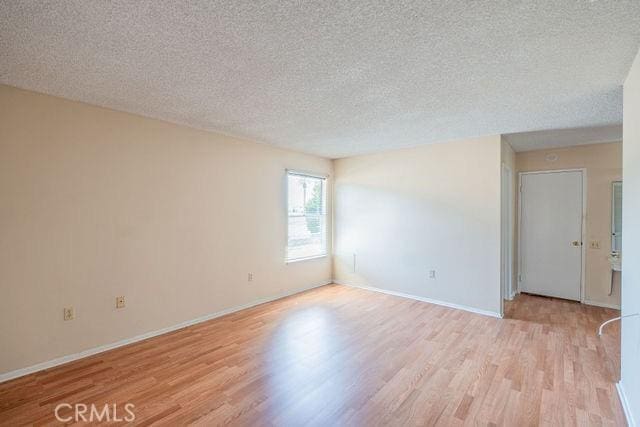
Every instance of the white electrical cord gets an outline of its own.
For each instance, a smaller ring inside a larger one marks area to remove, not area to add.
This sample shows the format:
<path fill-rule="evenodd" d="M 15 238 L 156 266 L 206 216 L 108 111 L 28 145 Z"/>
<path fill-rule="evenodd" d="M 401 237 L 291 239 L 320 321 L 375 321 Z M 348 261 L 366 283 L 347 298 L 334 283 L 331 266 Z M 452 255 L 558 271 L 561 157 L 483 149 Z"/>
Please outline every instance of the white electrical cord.
<path fill-rule="evenodd" d="M 618 320 L 620 320 L 623 318 L 631 317 L 640 315 L 640 313 L 636 313 L 632 314 L 621 316 L 608 320 L 601 324 L 598 330 L 598 336 L 602 336 L 603 327 L 608 324 Z"/>

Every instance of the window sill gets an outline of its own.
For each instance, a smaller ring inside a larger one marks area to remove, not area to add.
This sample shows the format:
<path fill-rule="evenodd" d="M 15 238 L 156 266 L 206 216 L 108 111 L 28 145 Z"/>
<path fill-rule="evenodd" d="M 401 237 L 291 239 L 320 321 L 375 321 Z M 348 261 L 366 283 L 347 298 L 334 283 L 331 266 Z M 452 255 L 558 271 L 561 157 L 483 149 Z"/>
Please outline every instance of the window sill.
<path fill-rule="evenodd" d="M 288 260 L 285 261 L 286 264 L 290 264 L 305 261 L 312 260 L 316 259 L 323 258 L 327 257 L 327 254 L 321 254 L 323 255 L 318 255 L 307 257 L 294 259 Z"/>

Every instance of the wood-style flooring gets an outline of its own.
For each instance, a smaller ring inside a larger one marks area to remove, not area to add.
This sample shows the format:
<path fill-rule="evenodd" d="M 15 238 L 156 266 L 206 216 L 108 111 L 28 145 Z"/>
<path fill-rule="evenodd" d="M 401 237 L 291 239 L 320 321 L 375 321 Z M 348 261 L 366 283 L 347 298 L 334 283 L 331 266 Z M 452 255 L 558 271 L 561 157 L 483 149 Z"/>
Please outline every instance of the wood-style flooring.
<path fill-rule="evenodd" d="M 137 425 L 277 425 L 281 426 L 386 425 L 499 425 L 518 426 L 541 425 L 625 425 L 624 417 L 614 386 L 619 374 L 619 324 L 612 325 L 601 339 L 595 335 L 600 322 L 618 315 L 618 311 L 523 294 L 505 305 L 505 319 L 498 319 L 408 299 L 336 285 L 329 285 L 41 372 L 0 384 L 0 425 L 55 424 L 54 409 L 59 403 L 118 404 L 133 403 Z M 70 409 L 59 413 L 69 417 Z"/>

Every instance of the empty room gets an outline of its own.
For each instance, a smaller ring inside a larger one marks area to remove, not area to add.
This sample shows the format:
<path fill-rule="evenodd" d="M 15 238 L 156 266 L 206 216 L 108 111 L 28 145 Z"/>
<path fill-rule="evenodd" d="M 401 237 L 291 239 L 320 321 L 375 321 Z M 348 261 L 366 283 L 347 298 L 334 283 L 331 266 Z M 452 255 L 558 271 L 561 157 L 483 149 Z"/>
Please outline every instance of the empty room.
<path fill-rule="evenodd" d="M 640 420 L 640 0 L 330 2 L 157 0 L 6 0 L 0 6 L 0 426 L 40 425 L 431 426 L 637 426 Z"/>

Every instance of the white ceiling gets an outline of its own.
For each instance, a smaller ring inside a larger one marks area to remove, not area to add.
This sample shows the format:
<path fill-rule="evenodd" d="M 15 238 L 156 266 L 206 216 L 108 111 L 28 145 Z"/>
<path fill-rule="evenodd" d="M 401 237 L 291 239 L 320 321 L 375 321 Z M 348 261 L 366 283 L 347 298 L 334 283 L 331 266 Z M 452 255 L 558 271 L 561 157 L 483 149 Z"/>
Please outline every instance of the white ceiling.
<path fill-rule="evenodd" d="M 539 131 L 508 134 L 503 136 L 516 152 L 528 151 L 540 149 L 559 148 L 580 145 L 584 145 L 598 143 L 617 142 L 622 141 L 623 131 L 622 125 L 612 125 L 608 126 L 579 128 Z"/>
<path fill-rule="evenodd" d="M 541 0 L 467 1 L 463 0 L 343 1 L 302 2 L 296 1 L 101 1 L 79 0 L 75 1 L 5 1 L 0 4 L 0 82 L 24 88 L 205 129 L 209 129 L 332 158 L 472 136 L 618 124 L 622 121 L 622 84 L 640 43 L 640 0 Z"/>

